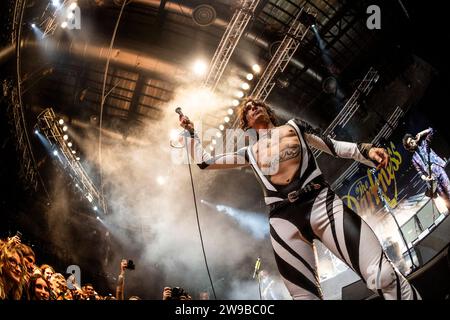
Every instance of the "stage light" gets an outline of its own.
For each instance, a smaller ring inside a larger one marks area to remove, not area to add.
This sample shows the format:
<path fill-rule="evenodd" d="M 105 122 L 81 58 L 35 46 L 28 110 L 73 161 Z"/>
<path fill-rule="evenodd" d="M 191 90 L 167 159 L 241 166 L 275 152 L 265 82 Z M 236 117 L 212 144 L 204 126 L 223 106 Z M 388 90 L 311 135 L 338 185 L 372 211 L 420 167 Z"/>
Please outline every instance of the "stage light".
<path fill-rule="evenodd" d="M 53 155 L 57 156 L 58 155 L 58 151 L 54 150 L 53 153 Z"/>
<path fill-rule="evenodd" d="M 217 138 L 221 138 L 222 137 L 222 133 L 218 132 L 217 131 L 216 136 Z"/>
<path fill-rule="evenodd" d="M 67 146 L 68 144 L 68 147 L 72 147 L 73 143 L 72 145 L 72 142 L 68 142 Z"/>
<path fill-rule="evenodd" d="M 90 203 L 91 202 L 93 201 L 93 198 L 91 194 L 89 192 L 86 196 L 86 197 Z"/>
<path fill-rule="evenodd" d="M 236 95 L 238 96 L 236 97 L 242 98 L 244 96 L 244 92 L 240 91 L 237 91 Z"/>
<path fill-rule="evenodd" d="M 228 110 L 228 114 L 231 115 L 233 115 L 234 111 L 232 108 L 229 108 Z"/>
<path fill-rule="evenodd" d="M 157 179 L 157 183 L 160 185 L 164 185 L 166 183 L 166 179 L 164 177 L 160 176 L 158 176 Z"/>
<path fill-rule="evenodd" d="M 77 4 L 78 3 L 74 2 L 70 4 L 69 9 L 70 10 L 75 10 L 77 6 Z"/>
<path fill-rule="evenodd" d="M 338 88 L 338 84 L 337 79 L 331 76 L 327 78 L 322 82 L 322 88 L 325 93 L 330 94 L 336 94 Z"/>
<path fill-rule="evenodd" d="M 58 7 L 60 4 L 59 0 L 52 0 L 52 4 L 54 7 Z"/>
<path fill-rule="evenodd" d="M 214 145 L 218 144 L 217 143 L 216 139 L 212 139 L 212 144 Z"/>
<path fill-rule="evenodd" d="M 224 125 L 220 124 L 222 125 L 219 125 L 219 128 L 222 132 L 225 128 Z"/>
<path fill-rule="evenodd" d="M 376 74 L 373 80 L 375 84 L 376 82 L 377 84 L 377 80 L 378 81 L 380 77 L 379 74 Z"/>
<path fill-rule="evenodd" d="M 170 140 L 173 141 L 177 140 L 179 136 L 179 131 L 176 129 L 172 129 L 169 134 Z"/>
<path fill-rule="evenodd" d="M 76 157 L 76 160 L 79 161 L 80 161 L 80 157 Z"/>
<path fill-rule="evenodd" d="M 37 130 L 35 130 L 34 133 L 37 134 L 40 132 Z"/>
<path fill-rule="evenodd" d="M 317 21 L 316 22 L 316 17 L 309 13 L 305 11 L 302 11 L 299 17 L 299 21 L 304 25 L 308 27 L 309 26 L 314 26 Z"/>
<path fill-rule="evenodd" d="M 227 115 L 224 119 L 224 120 L 227 124 L 230 120 L 230 119 Z"/>
<path fill-rule="evenodd" d="M 239 100 L 235 99 L 232 101 L 232 105 L 236 107 L 239 105 Z"/>
<path fill-rule="evenodd" d="M 31 26 L 32 28 L 36 28 L 36 24 L 34 23 L 32 23 Z"/>
<path fill-rule="evenodd" d="M 61 25 L 61 28 L 65 29 L 66 27 L 67 29 L 68 24 L 65 20 Z"/>
<path fill-rule="evenodd" d="M 64 140 L 68 140 L 68 135 L 64 135 L 63 138 Z"/>
<path fill-rule="evenodd" d="M 209 146 L 210 150 L 210 151 L 214 151 L 214 147 L 211 145 Z"/>
<path fill-rule="evenodd" d="M 65 125 L 63 128 L 63 131 L 67 131 L 68 129 L 67 125 L 66 127 Z"/>
<path fill-rule="evenodd" d="M 80 186 L 78 184 L 74 185 L 78 188 Z"/>
<path fill-rule="evenodd" d="M 63 119 L 59 119 L 58 123 L 61 125 L 65 124 L 64 123 L 64 120 Z"/>
<path fill-rule="evenodd" d="M 276 85 L 280 88 L 284 89 L 288 87 L 289 87 L 290 83 L 287 77 L 280 75 L 276 80 Z"/>
<path fill-rule="evenodd" d="M 202 203 L 206 202 L 202 199 L 199 201 Z"/>
<path fill-rule="evenodd" d="M 244 82 L 245 83 L 242 83 L 241 87 L 243 90 L 247 90 L 251 87 L 250 86 L 249 84 Z"/>
<path fill-rule="evenodd" d="M 99 207 L 95 206 L 93 207 L 94 211 L 97 211 L 99 209 L 97 208 Z"/>
<path fill-rule="evenodd" d="M 76 151 L 74 150 L 72 150 L 72 154 L 76 154 Z"/>
<path fill-rule="evenodd" d="M 261 68 L 258 64 L 254 64 L 252 67 L 253 72 L 257 74 L 261 72 Z"/>
<path fill-rule="evenodd" d="M 96 217 L 97 220 L 101 220 L 99 216 Z"/>
<path fill-rule="evenodd" d="M 197 60 L 193 66 L 193 70 L 196 75 L 200 76 L 205 75 L 208 67 L 207 67 L 206 63 L 200 60 Z"/>
<path fill-rule="evenodd" d="M 246 76 L 246 79 L 249 81 L 253 80 L 254 76 L 252 73 L 248 73 Z"/>

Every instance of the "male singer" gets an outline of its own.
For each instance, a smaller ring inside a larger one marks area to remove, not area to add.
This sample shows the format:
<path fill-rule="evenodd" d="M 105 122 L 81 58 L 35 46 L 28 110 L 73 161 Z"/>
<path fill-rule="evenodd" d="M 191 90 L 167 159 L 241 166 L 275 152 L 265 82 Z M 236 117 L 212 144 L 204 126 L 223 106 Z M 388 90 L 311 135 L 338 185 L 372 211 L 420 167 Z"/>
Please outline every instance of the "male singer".
<path fill-rule="evenodd" d="M 278 269 L 293 299 L 322 299 L 322 297 L 313 250 L 313 239 L 319 240 L 359 275 L 369 288 L 377 292 L 382 297 L 388 299 L 421 299 L 417 290 L 410 285 L 387 258 L 373 231 L 357 214 L 344 205 L 325 181 L 312 153 L 310 147 L 314 147 L 337 157 L 351 158 L 370 166 L 386 167 L 389 161 L 389 157 L 385 149 L 375 147 L 370 144 L 335 141 L 320 134 L 304 121 L 293 119 L 280 126 L 276 126 L 277 121 L 271 108 L 263 101 L 247 98 L 239 108 L 238 117 L 242 130 L 253 129 L 259 134 L 257 142 L 234 153 L 212 156 L 203 150 L 199 137 L 195 134 L 193 124 L 186 116 L 180 116 L 180 125 L 190 133 L 190 150 L 192 158 L 201 157 L 200 169 L 229 168 L 250 165 L 261 185 L 270 214 L 270 234 Z"/>

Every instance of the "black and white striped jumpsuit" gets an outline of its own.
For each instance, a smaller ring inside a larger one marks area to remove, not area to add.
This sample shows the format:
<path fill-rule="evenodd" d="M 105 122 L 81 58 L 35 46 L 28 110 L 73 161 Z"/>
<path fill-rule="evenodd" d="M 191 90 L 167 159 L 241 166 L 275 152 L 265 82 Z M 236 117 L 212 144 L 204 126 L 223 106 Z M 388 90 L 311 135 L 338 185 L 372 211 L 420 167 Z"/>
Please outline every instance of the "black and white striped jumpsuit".
<path fill-rule="evenodd" d="M 337 157 L 354 159 L 369 166 L 375 166 L 367 155 L 371 145 L 337 141 L 321 135 L 304 121 L 293 119 L 286 123 L 294 128 L 301 144 L 301 161 L 296 178 L 286 186 L 279 186 L 272 184 L 259 168 L 250 146 L 245 149 L 245 158 L 251 165 L 263 189 L 266 203 L 270 208 L 270 234 L 276 262 L 280 273 L 293 299 L 323 299 L 319 282 L 313 247 L 313 239 L 319 240 L 330 250 L 360 276 L 370 290 L 376 291 L 384 299 L 420 299 L 420 295 L 399 272 L 388 259 L 373 231 L 359 216 L 345 205 L 324 180 L 321 172 L 309 147 L 314 147 Z M 312 183 L 318 188 L 302 194 L 295 202 L 286 201 L 290 192 L 304 188 Z M 205 161 L 199 167 L 204 168 L 214 161 L 205 151 L 202 156 Z"/>

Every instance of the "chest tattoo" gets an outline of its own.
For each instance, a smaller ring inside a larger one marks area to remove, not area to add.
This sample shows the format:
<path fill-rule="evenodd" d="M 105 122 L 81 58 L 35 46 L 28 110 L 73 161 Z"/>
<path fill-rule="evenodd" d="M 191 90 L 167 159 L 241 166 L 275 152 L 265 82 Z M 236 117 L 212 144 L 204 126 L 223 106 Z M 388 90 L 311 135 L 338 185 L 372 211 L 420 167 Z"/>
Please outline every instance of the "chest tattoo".
<path fill-rule="evenodd" d="M 288 144 L 284 149 L 280 151 L 279 160 L 281 162 L 289 160 L 298 157 L 300 153 L 300 145 L 298 144 Z"/>

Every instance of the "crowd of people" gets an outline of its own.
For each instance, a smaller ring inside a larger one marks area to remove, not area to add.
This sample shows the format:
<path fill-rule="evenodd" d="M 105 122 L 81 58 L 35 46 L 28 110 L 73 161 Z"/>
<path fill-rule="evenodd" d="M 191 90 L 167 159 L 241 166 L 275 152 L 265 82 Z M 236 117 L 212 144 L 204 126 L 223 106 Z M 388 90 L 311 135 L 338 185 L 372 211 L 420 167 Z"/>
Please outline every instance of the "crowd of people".
<path fill-rule="evenodd" d="M 116 290 L 116 295 L 109 294 L 103 296 L 97 293 L 94 287 L 91 283 L 86 283 L 82 285 L 76 283 L 75 275 L 71 275 L 66 278 L 63 274 L 55 272 L 54 268 L 47 264 L 37 265 L 35 253 L 32 248 L 21 241 L 20 237 L 16 235 L 0 241 L 0 300 L 22 300 L 26 301 L 39 300 L 124 300 L 125 271 L 128 267 L 128 261 L 123 259 L 120 264 L 120 270 Z M 193 298 L 182 288 L 165 287 L 162 292 L 162 300 L 169 300 L 174 299 L 183 300 L 189 300 Z M 131 296 L 127 300 L 142 300 L 137 296 Z"/>

